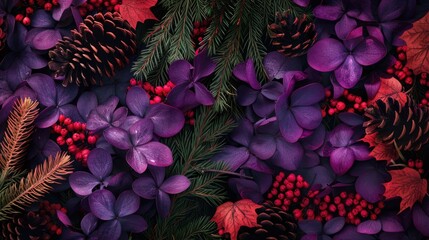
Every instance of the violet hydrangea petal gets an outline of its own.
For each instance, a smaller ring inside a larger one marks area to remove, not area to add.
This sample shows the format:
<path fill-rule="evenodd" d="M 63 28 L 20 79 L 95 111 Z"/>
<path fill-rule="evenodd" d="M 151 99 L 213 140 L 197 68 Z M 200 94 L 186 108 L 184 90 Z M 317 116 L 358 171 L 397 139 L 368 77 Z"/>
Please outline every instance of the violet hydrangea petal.
<path fill-rule="evenodd" d="M 330 164 L 332 168 L 337 175 L 343 175 L 351 168 L 353 164 L 355 159 L 354 158 L 353 151 L 346 147 L 341 147 L 343 148 L 338 148 L 334 150 L 331 154 L 330 159 Z"/>
<path fill-rule="evenodd" d="M 234 76 L 238 78 L 238 79 L 247 83 L 254 89 L 257 90 L 261 89 L 261 86 L 257 79 L 256 73 L 253 62 L 250 58 L 246 61 L 241 63 L 236 66 L 235 67 L 233 71 Z"/>
<path fill-rule="evenodd" d="M 191 71 L 193 67 L 188 61 L 184 60 L 178 60 L 173 62 L 170 66 L 168 70 L 168 74 L 171 81 L 176 85 L 182 84 L 187 82 L 190 80 L 191 76 Z"/>
<path fill-rule="evenodd" d="M 335 30 L 337 35 L 340 39 L 346 39 L 350 32 L 357 27 L 358 24 L 354 18 L 352 18 L 345 14 L 336 24 L 335 26 Z"/>
<path fill-rule="evenodd" d="M 357 232 L 365 234 L 376 234 L 380 232 L 381 230 L 381 224 L 379 220 L 368 220 L 361 223 L 357 226 Z"/>
<path fill-rule="evenodd" d="M 381 216 L 380 217 L 381 224 L 382 226 L 382 230 L 385 232 L 395 232 L 393 233 L 403 232 L 404 230 L 404 228 L 402 224 L 401 223 L 401 218 L 397 215 L 390 213 L 388 213 Z"/>
<path fill-rule="evenodd" d="M 140 198 L 133 191 L 129 190 L 122 192 L 118 197 L 115 203 L 114 207 L 116 215 L 116 216 L 121 217 L 127 216 L 132 214 L 136 212 L 138 209 L 140 205 Z"/>
<path fill-rule="evenodd" d="M 302 63 L 300 59 L 298 58 L 291 58 L 287 57 L 282 54 L 275 51 L 268 53 L 264 58 L 263 63 L 264 61 L 264 67 L 267 74 L 269 80 L 278 79 L 282 79 L 286 72 L 293 71 L 301 71 L 302 69 Z"/>
<path fill-rule="evenodd" d="M 324 96 L 325 96 L 324 89 L 322 85 L 318 83 L 312 83 L 298 89 L 294 91 L 291 95 L 291 106 L 305 106 L 315 104 L 322 100 L 323 100 Z"/>
<path fill-rule="evenodd" d="M 273 172 L 271 168 L 265 162 L 260 160 L 253 155 L 250 155 L 248 159 L 242 166 L 242 168 L 245 168 L 253 170 L 259 172 L 268 174 L 272 174 Z"/>
<path fill-rule="evenodd" d="M 95 233 L 96 239 L 119 239 L 121 234 L 122 229 L 121 226 L 120 222 L 116 219 L 102 223 L 100 226 L 96 231 Z"/>
<path fill-rule="evenodd" d="M 271 160 L 273 164 L 282 168 L 286 170 L 296 170 L 300 166 L 304 153 L 304 151 L 299 143 L 289 143 L 280 138 L 276 139 L 276 152 Z"/>
<path fill-rule="evenodd" d="M 224 162 L 229 166 L 229 170 L 234 171 L 238 169 L 247 161 L 249 157 L 249 153 L 247 149 L 247 148 L 242 147 L 226 146 L 221 152 L 215 155 L 212 159 L 212 161 L 219 161 Z"/>
<path fill-rule="evenodd" d="M 334 72 L 336 80 L 337 80 L 340 85 L 344 88 L 349 89 L 355 86 L 361 78 L 363 69 L 361 65 L 359 65 L 359 64 L 352 55 L 349 55 L 344 61 L 342 65 L 338 68 Z"/>
<path fill-rule="evenodd" d="M 200 103 L 205 106 L 213 105 L 213 104 L 215 100 L 213 96 L 209 90 L 201 83 L 194 83 L 194 87 L 196 100 Z"/>
<path fill-rule="evenodd" d="M 120 128 L 115 127 L 111 127 L 111 128 L 105 130 L 103 134 L 103 135 L 108 142 L 115 147 L 119 149 L 126 150 L 130 149 L 133 145 L 130 140 L 128 133 L 124 130 Z"/>
<path fill-rule="evenodd" d="M 128 151 L 126 155 L 126 160 L 132 169 L 138 173 L 142 173 L 146 171 L 148 165 L 146 157 L 143 154 L 138 148 L 134 147 Z"/>
<path fill-rule="evenodd" d="M 184 116 L 182 112 L 176 108 L 169 106 L 165 104 L 155 104 L 150 107 L 146 116 L 152 120 L 154 127 L 154 133 L 161 137 L 171 137 L 175 135 L 180 132 L 184 125 L 185 120 Z"/>
<path fill-rule="evenodd" d="M 148 225 L 145 219 L 138 215 L 134 214 L 132 215 L 131 215 L 123 217 L 120 218 L 119 221 L 121 223 L 122 229 L 123 231 L 135 233 L 139 233 L 145 231 L 148 227 Z"/>
<path fill-rule="evenodd" d="M 58 30 L 54 29 L 47 29 L 40 32 L 34 36 L 31 46 L 35 49 L 40 50 L 48 50 L 54 47 L 58 41 L 62 39 L 61 33 Z"/>
<path fill-rule="evenodd" d="M 115 200 L 115 196 L 110 191 L 106 190 L 102 189 L 104 190 L 100 190 L 96 191 L 89 196 L 89 205 L 92 213 L 98 218 L 102 220 L 110 220 L 115 218 L 114 208 Z"/>
<path fill-rule="evenodd" d="M 59 118 L 60 112 L 58 108 L 55 107 L 57 106 L 51 106 L 47 108 L 46 108 L 40 112 L 40 113 L 35 122 L 36 126 L 40 128 L 46 128 L 50 127 L 57 122 L 58 118 Z"/>
<path fill-rule="evenodd" d="M 313 105 L 311 106 L 307 106 L 293 107 L 291 110 L 295 119 L 296 119 L 297 124 L 302 128 L 312 130 L 312 129 L 316 129 L 321 124 L 322 120 L 322 116 L 319 105 Z"/>
<path fill-rule="evenodd" d="M 427 224 L 429 221 L 429 216 L 425 213 L 420 205 L 416 204 L 413 208 L 412 215 L 413 222 L 415 227 L 421 234 L 425 236 L 429 236 L 429 229 Z"/>
<path fill-rule="evenodd" d="M 112 158 L 110 154 L 105 150 L 100 148 L 97 148 L 92 150 L 88 156 L 88 161 L 87 159 L 88 167 L 89 169 L 92 174 L 100 180 L 104 179 L 105 178 L 111 173 L 113 167 Z"/>
<path fill-rule="evenodd" d="M 253 103 L 252 108 L 255 113 L 260 117 L 266 117 L 273 113 L 275 108 L 275 102 L 266 98 L 261 94 L 258 94 L 256 101 Z"/>
<path fill-rule="evenodd" d="M 129 108 L 132 113 L 140 117 L 144 117 L 146 110 L 149 106 L 149 98 L 146 92 L 142 88 L 138 87 L 133 87 L 128 90 L 126 97 L 126 103 L 128 108 Z"/>
<path fill-rule="evenodd" d="M 40 9 L 35 11 L 31 17 L 31 26 L 37 28 L 50 28 L 54 27 L 56 23 L 55 21 L 47 11 Z"/>
<path fill-rule="evenodd" d="M 323 228 L 325 234 L 332 235 L 338 232 L 343 228 L 345 224 L 345 220 L 344 217 L 335 217 L 326 222 Z"/>
<path fill-rule="evenodd" d="M 147 176 L 143 176 L 135 180 L 132 185 L 132 188 L 135 193 L 141 197 L 145 199 L 155 199 L 158 191 L 158 187 L 155 182 L 153 178 Z"/>
<path fill-rule="evenodd" d="M 322 230 L 322 226 L 321 222 L 314 220 L 302 220 L 298 222 L 298 225 L 301 230 L 307 234 L 317 234 L 321 232 Z"/>
<path fill-rule="evenodd" d="M 289 142 L 296 142 L 301 136 L 303 132 L 303 130 L 298 124 L 295 119 L 293 114 L 292 113 L 288 108 L 287 103 L 287 97 L 284 93 L 279 99 L 276 104 L 275 106 L 275 110 L 277 117 L 280 131 L 285 140 Z"/>
<path fill-rule="evenodd" d="M 189 179 L 187 177 L 180 175 L 174 175 L 176 176 L 172 176 L 165 180 L 161 186 L 160 185 L 160 190 L 161 190 L 169 194 L 176 194 L 180 193 L 184 191 L 189 187 L 191 183 Z"/>
<path fill-rule="evenodd" d="M 158 191 L 156 198 L 156 206 L 158 214 L 162 217 L 165 217 L 169 215 L 171 204 L 171 200 L 167 193 L 166 193 L 162 191 Z"/>
<path fill-rule="evenodd" d="M 354 144 L 349 147 L 352 150 L 356 160 L 360 161 L 359 160 L 363 161 L 368 160 L 372 158 L 370 155 L 370 150 L 368 146 L 366 144 L 362 143 L 356 143 L 358 144 Z"/>
<path fill-rule="evenodd" d="M 208 51 L 207 50 L 203 50 L 196 56 L 193 63 L 194 67 L 194 72 L 193 81 L 198 81 L 198 80 L 208 76 L 214 72 L 215 70 L 216 65 L 214 61 L 210 59 L 208 55 Z"/>
<path fill-rule="evenodd" d="M 273 137 L 269 135 L 264 135 L 260 134 L 253 137 L 249 145 L 249 150 L 256 156 L 261 159 L 265 160 L 271 157 L 272 157 L 275 152 L 276 149 L 274 137 Z"/>
<path fill-rule="evenodd" d="M 241 106 L 248 106 L 255 102 L 256 98 L 258 97 L 259 91 L 257 91 L 245 85 L 242 85 L 238 87 L 237 92 L 237 103 Z"/>
<path fill-rule="evenodd" d="M 343 63 L 347 56 L 347 52 L 345 48 L 342 43 L 337 40 L 331 38 L 327 38 L 321 40 L 317 42 L 309 49 L 307 57 L 308 64 L 313 68 L 319 71 L 323 72 L 327 72 L 332 71 L 336 69 Z"/>
<path fill-rule="evenodd" d="M 142 154 L 143 154 L 146 159 L 147 163 L 150 165 L 161 167 L 166 167 L 172 164 L 173 162 L 173 158 L 171 150 L 165 145 L 161 143 L 157 142 L 150 142 L 146 144 L 141 146 L 137 147 Z"/>
<path fill-rule="evenodd" d="M 329 136 L 329 141 L 332 145 L 334 147 L 343 147 L 348 146 L 349 142 L 352 137 L 354 133 L 353 129 L 344 124 L 339 124 L 341 125 L 336 126 Z"/>
<path fill-rule="evenodd" d="M 371 37 L 369 37 L 365 39 L 358 45 L 357 45 L 355 49 L 353 49 L 353 56 L 356 61 L 360 64 L 364 66 L 367 66 L 372 65 L 383 59 L 386 54 L 386 48 L 383 43 L 382 43 L 375 39 Z"/>
<path fill-rule="evenodd" d="M 282 84 L 276 81 L 272 81 L 263 85 L 262 89 L 261 90 L 261 94 L 265 97 L 269 99 L 274 101 L 278 99 L 283 92 Z"/>
<path fill-rule="evenodd" d="M 340 5 L 319 5 L 315 7 L 313 11 L 314 16 L 318 18 L 331 21 L 335 21 L 339 19 L 344 13 L 342 10 Z"/>
<path fill-rule="evenodd" d="M 88 213 L 82 218 L 81 223 L 81 228 L 84 234 L 88 235 L 95 230 L 98 222 L 98 219 L 92 213 Z"/>
<path fill-rule="evenodd" d="M 49 76 L 44 74 L 38 73 L 32 75 L 31 76 L 27 81 L 30 86 L 36 93 L 38 97 L 38 101 L 43 105 L 47 107 L 51 106 L 56 105 L 56 92 L 54 80 Z"/>
<path fill-rule="evenodd" d="M 151 120 L 147 119 L 141 119 L 132 125 L 129 129 L 129 133 L 131 140 L 132 145 L 135 146 L 141 145 L 146 143 L 150 141 L 153 137 L 153 124 Z M 106 130 L 107 131 L 110 129 Z"/>
<path fill-rule="evenodd" d="M 77 108 L 79 112 L 79 113 L 85 121 L 86 121 L 91 111 L 97 107 L 98 105 L 98 101 L 96 95 L 92 92 L 84 92 L 84 93 L 80 95 L 78 100 L 77 103 Z"/>

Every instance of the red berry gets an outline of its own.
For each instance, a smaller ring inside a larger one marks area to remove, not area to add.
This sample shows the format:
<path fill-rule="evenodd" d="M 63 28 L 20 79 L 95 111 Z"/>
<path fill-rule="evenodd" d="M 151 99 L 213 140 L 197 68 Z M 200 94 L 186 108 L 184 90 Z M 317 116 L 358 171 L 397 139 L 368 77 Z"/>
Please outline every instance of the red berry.
<path fill-rule="evenodd" d="M 22 24 L 26 26 L 29 26 L 31 23 L 31 21 L 29 17 L 24 17 L 22 21 Z"/>
<path fill-rule="evenodd" d="M 26 10 L 27 15 L 32 15 L 34 11 L 33 8 L 29 7 L 27 7 Z"/>
<path fill-rule="evenodd" d="M 74 142 L 72 138 L 67 138 L 66 140 L 66 144 L 69 146 L 73 144 Z"/>
<path fill-rule="evenodd" d="M 95 136 L 91 135 L 89 136 L 88 136 L 87 140 L 88 144 L 94 145 L 95 144 L 97 140 Z"/>
<path fill-rule="evenodd" d="M 44 7 L 45 11 L 51 11 L 53 6 L 51 3 L 45 3 Z"/>
<path fill-rule="evenodd" d="M 75 141 L 75 142 L 80 140 L 80 135 L 78 133 L 74 133 L 72 136 L 73 141 Z"/>
<path fill-rule="evenodd" d="M 335 114 L 335 109 L 331 108 L 328 110 L 328 114 L 332 116 L 333 115 Z"/>
<path fill-rule="evenodd" d="M 288 175 L 287 179 L 288 181 L 293 183 L 294 182 L 296 181 L 296 177 L 295 174 L 292 173 Z"/>
<path fill-rule="evenodd" d="M 340 101 L 336 104 L 336 109 L 340 110 L 338 111 L 343 111 L 346 107 L 345 103 Z"/>
<path fill-rule="evenodd" d="M 153 99 L 154 102 L 156 103 L 160 103 L 162 101 L 161 97 L 157 96 L 156 95 Z"/>
<path fill-rule="evenodd" d="M 65 126 L 66 125 L 70 125 L 72 122 L 73 121 L 69 118 L 66 118 L 64 121 Z"/>

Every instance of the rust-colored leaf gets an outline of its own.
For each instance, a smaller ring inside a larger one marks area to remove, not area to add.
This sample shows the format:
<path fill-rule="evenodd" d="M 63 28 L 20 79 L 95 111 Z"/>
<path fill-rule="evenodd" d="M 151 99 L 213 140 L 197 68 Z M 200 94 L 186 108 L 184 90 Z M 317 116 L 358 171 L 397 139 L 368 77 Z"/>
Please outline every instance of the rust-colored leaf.
<path fill-rule="evenodd" d="M 429 21 L 429 12 L 428 14 L 413 24 L 413 27 L 405 32 L 401 37 L 407 44 L 408 49 L 407 52 L 407 67 L 413 69 L 414 73 L 418 74 L 422 72 L 429 72 L 429 27 L 428 29 Z"/>
<path fill-rule="evenodd" d="M 387 199 L 397 197 L 401 197 L 400 209 L 399 213 L 410 207 L 411 208 L 415 202 L 419 201 L 421 202 L 425 196 L 427 192 L 427 179 L 421 179 L 419 172 L 411 168 L 407 168 L 402 169 L 398 170 L 393 170 L 389 171 L 392 177 L 391 181 L 387 183 L 383 183 L 386 189 L 384 195 Z"/>
<path fill-rule="evenodd" d="M 138 21 L 143 22 L 148 19 L 151 19 L 158 20 L 155 15 L 154 15 L 150 9 L 152 7 L 156 5 L 157 1 L 158 0 L 123 0 L 121 5 L 120 6 L 120 12 L 123 18 L 128 21 L 131 25 L 132 27 L 136 28 L 137 24 Z"/>
<path fill-rule="evenodd" d="M 403 107 L 407 101 L 407 97 L 406 93 L 402 91 L 402 86 L 400 82 L 396 78 L 392 77 L 393 78 L 381 78 L 381 83 L 380 88 L 375 97 L 367 102 L 369 103 L 367 104 L 371 105 L 380 99 L 386 102 L 389 97 L 398 100 L 401 104 Z"/>
<path fill-rule="evenodd" d="M 364 138 L 361 140 L 367 143 L 373 148 L 370 153 L 370 156 L 374 157 L 377 161 L 381 161 L 386 160 L 388 164 L 389 163 L 393 160 L 397 160 L 399 157 L 399 155 L 393 144 L 388 145 L 378 141 L 376 140 L 377 133 L 374 133 L 370 134 L 366 134 Z"/>
<path fill-rule="evenodd" d="M 248 199 L 243 199 L 234 203 L 232 202 L 227 202 L 219 206 L 218 207 L 211 221 L 217 222 L 218 229 L 222 229 L 231 236 L 231 240 L 236 240 L 237 238 L 238 232 L 241 226 L 253 227 L 257 226 L 257 216 L 256 209 L 262 206 L 255 203 Z"/>

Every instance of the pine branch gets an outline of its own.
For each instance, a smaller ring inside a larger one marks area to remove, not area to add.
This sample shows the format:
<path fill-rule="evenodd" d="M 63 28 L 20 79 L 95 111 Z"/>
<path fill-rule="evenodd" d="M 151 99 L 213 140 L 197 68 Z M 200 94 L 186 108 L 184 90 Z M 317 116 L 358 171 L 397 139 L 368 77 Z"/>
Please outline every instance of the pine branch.
<path fill-rule="evenodd" d="M 15 100 L 15 104 L 8 118 L 6 131 L 3 139 L 0 145 L 0 167 L 1 171 L 0 180 L 0 185 L 12 174 L 17 174 L 22 164 L 30 139 L 34 127 L 33 123 L 38 115 L 38 108 L 37 110 L 38 103 L 37 101 L 33 101 L 29 98 Z"/>
<path fill-rule="evenodd" d="M 21 210 L 33 203 L 37 201 L 46 194 L 53 189 L 52 185 L 56 184 L 65 179 L 65 176 L 73 172 L 72 163 L 69 156 L 64 153 L 57 153 L 56 158 L 49 157 L 44 163 L 39 165 L 29 173 L 18 183 L 12 185 L 0 194 L 0 221 L 4 221 L 12 218 L 14 213 L 15 214 Z"/>

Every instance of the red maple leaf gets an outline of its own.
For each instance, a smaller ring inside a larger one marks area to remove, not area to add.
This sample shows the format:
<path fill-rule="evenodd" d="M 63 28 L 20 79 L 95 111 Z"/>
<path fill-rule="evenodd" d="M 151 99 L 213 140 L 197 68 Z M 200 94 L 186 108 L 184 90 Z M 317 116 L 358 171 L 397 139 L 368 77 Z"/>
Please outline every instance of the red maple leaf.
<path fill-rule="evenodd" d="M 374 104 L 377 100 L 381 99 L 382 101 L 386 102 L 389 97 L 399 101 L 403 107 L 407 101 L 407 97 L 406 93 L 402 91 L 402 86 L 400 82 L 396 78 L 392 77 L 393 78 L 382 78 L 380 79 L 381 83 L 380 88 L 376 95 L 373 99 L 369 100 L 368 103 L 370 105 Z"/>
<path fill-rule="evenodd" d="M 415 74 L 419 74 L 422 72 L 429 72 L 429 28 L 427 27 L 429 24 L 429 14 L 426 14 L 423 18 L 413 23 L 413 27 L 405 32 L 401 37 L 407 44 L 407 67 L 413 69 Z"/>
<path fill-rule="evenodd" d="M 123 18 L 128 21 L 131 25 L 132 27 L 136 28 L 137 24 L 138 21 L 143 22 L 148 19 L 151 19 L 158 20 L 155 15 L 154 15 L 150 9 L 152 7 L 157 3 L 157 0 L 122 0 L 122 4 L 120 6 L 120 12 Z"/>
<path fill-rule="evenodd" d="M 403 169 L 397 170 L 393 170 L 389 171 L 390 175 L 392 176 L 392 180 L 388 183 L 384 183 L 386 190 L 384 195 L 387 199 L 397 197 L 401 197 L 400 209 L 399 213 L 410 207 L 410 208 L 419 200 L 421 203 L 427 192 L 427 179 L 420 179 L 420 174 L 416 170 L 407 167 Z"/>
<path fill-rule="evenodd" d="M 257 221 L 257 216 L 256 209 L 262 206 L 255 203 L 248 199 L 243 199 L 234 203 L 232 202 L 227 202 L 217 207 L 215 214 L 211 220 L 217 223 L 218 229 L 224 229 L 224 231 L 229 233 L 231 237 L 231 240 L 236 240 L 237 238 L 238 232 L 241 226 L 253 227 L 258 226 Z"/>
<path fill-rule="evenodd" d="M 393 161 L 399 158 L 399 155 L 393 144 L 385 144 L 380 141 L 377 140 L 377 133 L 374 133 L 370 134 L 366 134 L 364 138 L 361 140 L 369 144 L 373 148 L 370 153 L 370 156 L 374 157 L 376 160 L 381 161 L 386 160 L 389 164 L 393 159 Z"/>

